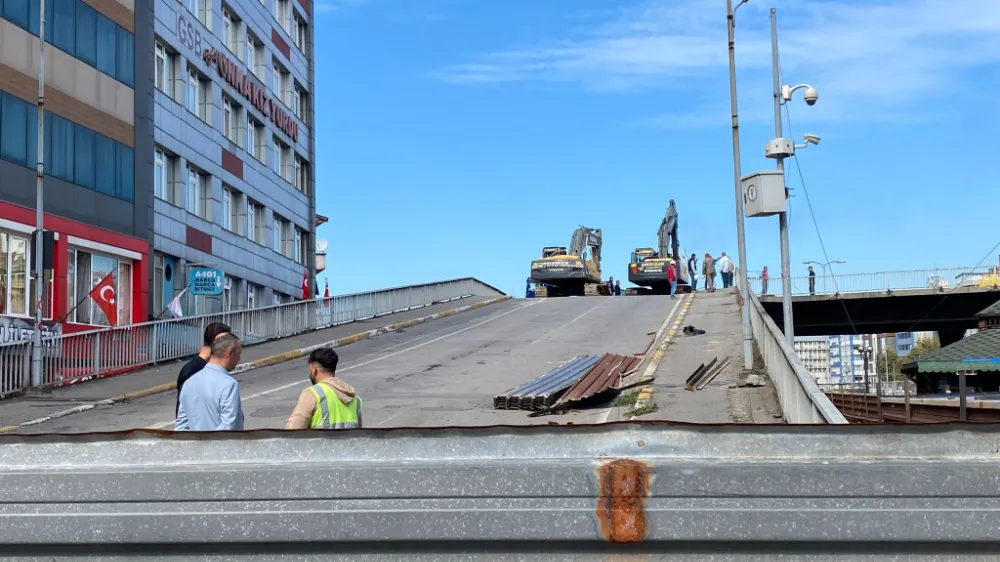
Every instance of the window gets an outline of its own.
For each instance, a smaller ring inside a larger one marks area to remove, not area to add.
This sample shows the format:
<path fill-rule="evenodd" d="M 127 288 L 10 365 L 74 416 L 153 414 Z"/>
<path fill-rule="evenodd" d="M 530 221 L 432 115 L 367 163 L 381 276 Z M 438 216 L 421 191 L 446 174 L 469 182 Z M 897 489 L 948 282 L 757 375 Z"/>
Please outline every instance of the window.
<path fill-rule="evenodd" d="M 272 162 L 272 169 L 277 175 L 282 176 L 281 155 L 284 149 L 283 145 L 276 135 L 273 138 L 273 146 L 271 164 Z"/>
<path fill-rule="evenodd" d="M 195 0 L 196 7 L 196 11 L 194 12 L 198 20 L 210 31 L 212 30 L 212 0 Z"/>
<path fill-rule="evenodd" d="M 227 139 L 234 143 L 239 143 L 239 126 L 240 122 L 239 117 L 239 106 L 228 97 L 223 95 L 223 131 Z"/>
<path fill-rule="evenodd" d="M 0 4 L 2 8 L 2 17 L 18 26 L 35 34 L 38 34 L 37 21 L 33 22 L 28 0 L 6 0 Z M 37 8 L 36 6 L 34 18 L 37 20 Z"/>
<path fill-rule="evenodd" d="M 155 48 L 155 83 L 156 87 L 171 97 L 173 97 L 173 70 L 175 66 L 175 55 L 169 51 L 162 43 L 157 42 Z"/>
<path fill-rule="evenodd" d="M 246 36 L 246 66 L 250 72 L 260 77 L 264 71 L 264 67 L 267 63 L 264 59 L 264 45 L 248 30 Z"/>
<path fill-rule="evenodd" d="M 96 68 L 100 71 L 111 76 L 116 76 L 117 72 L 117 24 L 102 14 L 98 13 L 96 19 Z M 162 90 L 169 93 L 170 90 L 164 89 Z"/>
<path fill-rule="evenodd" d="M 222 224 L 225 229 L 229 230 L 233 230 L 233 226 L 236 224 L 233 218 L 233 212 L 235 208 L 233 199 L 234 195 L 228 187 L 223 187 L 223 195 Z"/>
<path fill-rule="evenodd" d="M 233 310 L 232 292 L 234 283 L 233 282 L 233 278 L 226 276 L 224 281 L 223 290 L 223 312 L 227 312 Z"/>
<path fill-rule="evenodd" d="M 257 303 L 262 303 L 262 288 L 258 285 L 248 282 L 247 285 L 248 292 L 247 301 L 247 305 L 248 309 L 256 308 Z"/>
<path fill-rule="evenodd" d="M 100 134 L 95 134 L 96 172 L 96 183 L 98 191 L 107 194 L 113 194 L 117 193 L 117 184 L 118 180 L 117 167 L 117 149 L 118 143 Z"/>
<path fill-rule="evenodd" d="M 176 182 L 175 173 L 177 169 L 177 157 L 159 148 L 156 148 L 154 155 L 154 195 L 174 205 L 179 205 L 177 189 L 173 188 Z"/>
<path fill-rule="evenodd" d="M 274 96 L 280 99 L 287 106 L 291 106 L 291 95 L 289 90 L 289 86 L 291 82 L 291 78 L 289 72 L 280 65 L 275 60 L 272 65 L 272 89 Z"/>
<path fill-rule="evenodd" d="M 91 189 L 96 189 L 96 180 L 95 133 L 84 127 L 75 127 L 75 149 L 74 171 L 75 183 L 81 186 Z M 109 186 L 101 186 L 102 188 L 111 190 L 114 196 L 114 183 Z"/>
<path fill-rule="evenodd" d="M 96 38 L 97 12 L 86 3 L 81 2 L 76 5 L 76 57 L 92 66 L 96 66 Z"/>
<path fill-rule="evenodd" d="M 274 0 L 274 16 L 281 26 L 286 32 L 289 32 L 290 28 L 289 16 L 290 8 L 289 0 Z"/>
<path fill-rule="evenodd" d="M 255 158 L 259 161 L 263 162 L 264 158 L 263 156 L 265 148 L 264 132 L 264 128 L 262 124 L 252 117 L 248 111 L 248 133 L 247 151 Z"/>
<path fill-rule="evenodd" d="M 223 5 L 223 37 L 225 44 L 230 51 L 234 53 L 239 53 L 240 33 L 240 20 L 228 6 Z"/>
<path fill-rule="evenodd" d="M 28 239 L 5 233 L 0 233 L 0 314 L 28 315 L 28 294 L 27 289 L 30 281 L 29 270 Z"/>
<path fill-rule="evenodd" d="M 294 85 L 292 92 L 291 109 L 293 114 L 301 120 L 301 103 L 302 93 L 298 85 Z"/>
<path fill-rule="evenodd" d="M 247 197 L 247 237 L 251 240 L 259 244 L 265 245 L 265 230 L 266 226 L 265 222 L 264 207 L 253 201 Z"/>
<path fill-rule="evenodd" d="M 189 74 L 187 88 L 187 108 L 193 113 L 203 120 L 207 122 L 209 118 L 209 110 L 210 98 L 209 91 L 210 85 L 209 81 L 204 79 L 193 67 L 189 69 Z"/>
<path fill-rule="evenodd" d="M 134 35 L 121 27 L 117 27 L 117 65 L 116 78 L 130 88 L 134 86 L 134 58 L 135 54 L 134 43 Z"/>
<path fill-rule="evenodd" d="M 296 226 L 294 234 L 294 260 L 298 263 L 303 263 L 305 253 L 303 247 L 304 236 L 301 230 Z"/>
<path fill-rule="evenodd" d="M 308 185 L 308 164 L 301 158 L 295 155 L 295 178 L 294 185 L 301 193 L 307 193 Z"/>
<path fill-rule="evenodd" d="M 285 245 L 285 241 L 287 238 L 287 230 L 289 225 L 288 221 L 276 214 L 274 215 L 273 240 L 272 247 L 274 251 L 282 255 L 286 255 Z"/>
<path fill-rule="evenodd" d="M 210 182 L 211 178 L 208 174 L 204 174 L 192 167 L 188 167 L 187 186 L 185 207 L 188 212 L 205 219 L 210 217 L 209 209 L 210 189 Z"/>
<path fill-rule="evenodd" d="M 76 40 L 76 14 L 77 0 L 53 0 L 54 12 L 53 19 L 47 21 L 52 21 L 53 33 L 52 44 L 64 51 L 70 54 L 75 54 Z"/>
<path fill-rule="evenodd" d="M 3 91 L 0 101 L 0 155 L 4 160 L 28 167 L 34 167 L 37 163 L 37 108 L 27 102 Z"/>
<path fill-rule="evenodd" d="M 83 301 L 76 309 L 70 312 L 67 321 L 79 323 L 106 326 L 110 324 L 101 309 L 90 299 L 85 299 L 89 292 L 110 273 L 113 277 L 118 315 L 117 324 L 127 324 L 131 322 L 131 280 L 132 266 L 131 262 L 71 247 L 69 253 L 67 280 L 67 302 L 72 306 L 79 302 Z"/>
<path fill-rule="evenodd" d="M 293 17 L 293 28 L 292 33 L 293 41 L 298 49 L 304 53 L 306 46 L 306 39 L 307 25 L 299 15 L 296 12 Z"/>

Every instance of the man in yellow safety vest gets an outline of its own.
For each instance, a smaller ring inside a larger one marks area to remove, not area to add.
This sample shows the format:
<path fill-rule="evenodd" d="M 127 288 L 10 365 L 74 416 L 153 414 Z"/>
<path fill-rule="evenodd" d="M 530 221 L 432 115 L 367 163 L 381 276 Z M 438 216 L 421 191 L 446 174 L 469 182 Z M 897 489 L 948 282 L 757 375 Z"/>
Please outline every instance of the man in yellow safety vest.
<path fill-rule="evenodd" d="M 333 349 L 325 348 L 311 352 L 308 362 L 309 376 L 313 384 L 302 392 L 295 407 L 286 424 L 286 429 L 343 429 L 358 428 L 362 426 L 362 400 L 356 393 L 354 388 L 335 375 L 339 359 L 338 355 Z"/>

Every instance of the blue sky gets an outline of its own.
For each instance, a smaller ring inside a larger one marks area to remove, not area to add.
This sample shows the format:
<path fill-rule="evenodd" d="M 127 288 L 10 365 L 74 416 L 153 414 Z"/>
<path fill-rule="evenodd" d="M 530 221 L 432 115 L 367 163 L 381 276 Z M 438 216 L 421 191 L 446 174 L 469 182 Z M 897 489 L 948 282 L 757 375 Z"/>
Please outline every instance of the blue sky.
<path fill-rule="evenodd" d="M 331 217 L 318 236 L 329 241 L 330 292 L 344 293 L 471 275 L 521 296 L 530 263 L 545 245 L 568 245 L 571 232 L 580 224 L 604 229 L 603 274 L 624 277 L 631 250 L 652 245 L 669 199 L 677 200 L 681 247 L 699 253 L 736 253 L 725 0 L 320 0 L 316 7 L 317 211 Z M 987 0 L 753 0 L 738 11 L 736 37 L 743 173 L 775 167 L 763 154 L 763 143 L 774 136 L 768 8 L 777 7 L 784 83 L 812 83 L 820 92 L 819 104 L 809 108 L 798 93 L 789 106 L 795 140 L 807 132 L 823 137 L 821 144 L 800 152 L 798 157 L 830 260 L 846 260 L 837 273 L 974 265 L 999 241 L 995 221 L 1000 200 L 996 161 L 1000 142 L 1000 2 Z M 792 275 L 804 273 L 803 260 L 824 260 L 819 240 L 794 163 L 789 164 Z M 748 266 L 752 272 L 767 264 L 774 278 L 780 270 L 778 218 L 747 219 Z"/>

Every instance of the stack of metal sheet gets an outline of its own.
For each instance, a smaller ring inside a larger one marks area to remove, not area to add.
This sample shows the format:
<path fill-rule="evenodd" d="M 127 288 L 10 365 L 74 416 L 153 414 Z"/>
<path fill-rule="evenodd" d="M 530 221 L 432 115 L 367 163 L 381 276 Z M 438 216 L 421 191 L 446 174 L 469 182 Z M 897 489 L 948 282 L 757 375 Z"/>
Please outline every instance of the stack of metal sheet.
<path fill-rule="evenodd" d="M 587 374 L 599 361 L 598 357 L 582 355 L 564 363 L 558 367 L 541 376 L 518 387 L 498 395 L 494 399 L 494 408 L 501 409 L 541 410 L 550 406 L 571 386 Z"/>
<path fill-rule="evenodd" d="M 621 387 L 623 376 L 635 370 L 641 361 L 639 357 L 628 355 L 604 354 L 593 368 L 568 389 L 555 404 L 558 405 L 568 405 L 590 399 L 605 394 L 611 394 L 617 392 Z"/>

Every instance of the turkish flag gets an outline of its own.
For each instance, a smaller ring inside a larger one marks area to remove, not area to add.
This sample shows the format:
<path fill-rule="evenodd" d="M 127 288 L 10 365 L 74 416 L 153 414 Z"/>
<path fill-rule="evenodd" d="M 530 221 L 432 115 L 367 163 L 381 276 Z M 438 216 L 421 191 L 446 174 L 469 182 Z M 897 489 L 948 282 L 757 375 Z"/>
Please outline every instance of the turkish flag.
<path fill-rule="evenodd" d="M 305 300 L 310 298 L 310 289 L 308 283 L 308 276 L 307 272 L 303 272 L 302 291 L 302 299 Z"/>
<path fill-rule="evenodd" d="M 117 302 L 114 285 L 113 273 L 108 273 L 92 290 L 89 295 L 106 316 L 111 326 L 117 325 Z"/>
<path fill-rule="evenodd" d="M 330 297 L 328 281 L 328 278 L 325 282 L 324 299 L 329 299 Z"/>

